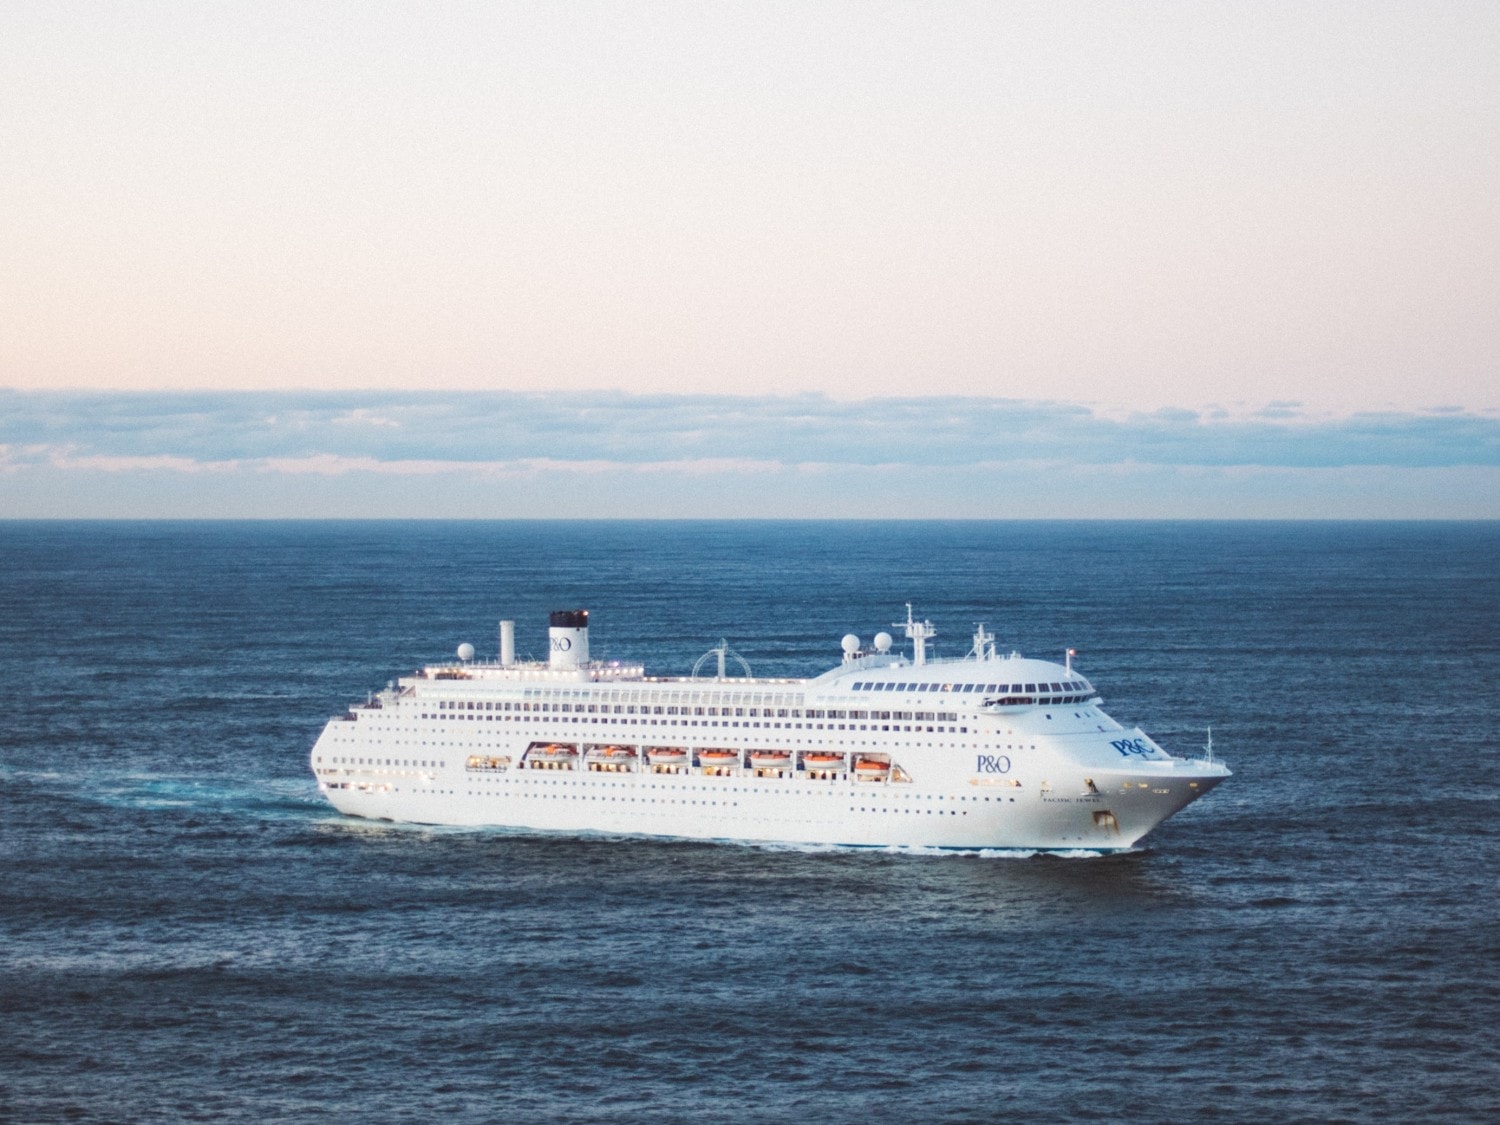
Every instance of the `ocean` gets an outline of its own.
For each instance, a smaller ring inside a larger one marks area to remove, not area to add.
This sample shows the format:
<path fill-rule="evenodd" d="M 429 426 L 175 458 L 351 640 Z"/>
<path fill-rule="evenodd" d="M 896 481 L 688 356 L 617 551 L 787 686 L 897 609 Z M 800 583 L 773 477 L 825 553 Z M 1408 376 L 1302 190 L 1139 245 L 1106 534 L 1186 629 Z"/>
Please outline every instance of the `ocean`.
<path fill-rule="evenodd" d="M 0 732 L 0 1119 L 19 1121 L 848 1121 L 1465 1121 L 1500 1118 L 1500 787 L 1500 523 L 1015 522 L 348 522 L 0 522 L 0 671 L 14 690 Z M 543 653 L 549 609 L 590 608 L 592 653 L 679 675 L 723 637 L 760 674 L 815 675 L 836 663 L 843 634 L 870 635 L 905 617 L 906 602 L 938 626 L 937 656 L 961 656 L 981 620 L 1007 649 L 1056 660 L 1071 646 L 1113 716 L 1179 753 L 1198 753 L 1207 732 L 1236 775 L 1124 855 L 931 854 L 423 828 L 340 818 L 317 795 L 306 754 L 329 716 L 464 641 L 493 656 L 499 618 L 516 620 L 518 654 Z"/>

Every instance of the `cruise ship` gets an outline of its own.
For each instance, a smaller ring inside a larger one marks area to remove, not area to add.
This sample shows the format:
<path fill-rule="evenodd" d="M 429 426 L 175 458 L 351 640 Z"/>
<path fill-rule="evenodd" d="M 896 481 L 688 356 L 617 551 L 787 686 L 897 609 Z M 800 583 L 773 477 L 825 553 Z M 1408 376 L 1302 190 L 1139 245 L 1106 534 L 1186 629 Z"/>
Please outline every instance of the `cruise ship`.
<path fill-rule="evenodd" d="M 477 662 L 472 645 L 459 645 L 456 660 L 423 667 L 329 721 L 310 753 L 319 790 L 341 814 L 389 821 L 727 841 L 956 850 L 1116 851 L 1131 848 L 1162 821 L 1231 775 L 1211 750 L 1192 758 L 1172 756 L 1138 727 L 1124 727 L 1106 714 L 1093 685 L 1074 668 L 1071 649 L 1062 663 L 998 653 L 994 636 L 979 625 L 967 657 L 938 659 L 927 653 L 936 629 L 908 607 L 902 630 L 909 652 L 881 630 L 866 647 L 856 635 L 843 636 L 840 663 L 815 679 L 756 677 L 725 641 L 708 651 L 685 677 L 648 676 L 642 665 L 590 659 L 588 611 L 567 609 L 550 614 L 546 661 L 516 661 L 514 621 L 499 622 L 499 659 Z"/>

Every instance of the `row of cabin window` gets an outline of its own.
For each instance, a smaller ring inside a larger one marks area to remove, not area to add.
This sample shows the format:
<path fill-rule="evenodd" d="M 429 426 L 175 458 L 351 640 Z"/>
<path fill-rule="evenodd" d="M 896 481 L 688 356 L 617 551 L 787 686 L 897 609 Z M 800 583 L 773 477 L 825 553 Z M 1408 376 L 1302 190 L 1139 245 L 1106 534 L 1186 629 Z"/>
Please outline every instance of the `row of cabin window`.
<path fill-rule="evenodd" d="M 333 756 L 329 759 L 332 764 L 383 766 L 402 768 L 444 768 L 446 763 L 439 761 L 420 760 L 359 758 L 339 756 Z M 319 756 L 317 761 L 322 763 L 323 757 Z"/>
<path fill-rule="evenodd" d="M 921 722 L 952 722 L 957 720 L 956 714 L 948 713 L 936 714 L 923 712 L 917 714 L 915 731 L 922 732 Z M 826 726 L 828 730 L 873 730 L 877 728 L 871 725 L 840 722 L 836 724 L 830 721 Z M 927 725 L 925 730 L 929 733 L 968 733 L 968 727 L 937 726 Z M 867 717 L 875 719 L 912 719 L 912 713 L 870 712 Z M 755 722 L 731 720 L 722 720 L 723 727 L 762 727 L 762 722 Z M 913 726 L 886 723 L 877 727 L 882 731 L 913 731 Z M 615 722 L 636 724 L 649 722 L 645 719 L 614 720 L 593 718 L 585 721 L 594 723 L 605 722 Z M 698 720 L 680 720 L 660 720 L 662 725 L 685 725 L 699 726 Z M 825 724 L 820 722 L 816 724 L 810 722 L 805 725 L 808 730 L 824 730 Z M 437 714 L 422 713 L 419 718 L 440 720 L 445 717 Z M 717 727 L 721 725 L 719 720 L 703 720 L 701 725 Z M 782 724 L 766 721 L 763 726 L 781 728 Z M 804 729 L 804 724 L 799 722 L 795 724 L 795 729 L 800 730 Z M 866 717 L 866 713 L 850 713 L 858 717 Z M 649 725 L 657 725 L 658 720 L 652 718 Z M 571 722 L 582 722 L 586 720 L 574 718 Z M 787 722 L 787 729 L 793 728 L 794 724 Z"/>
<path fill-rule="evenodd" d="M 846 710 L 838 709 L 738 708 L 616 705 L 438 701 L 439 710 L 557 712 L 673 715 L 720 716 L 780 718 L 904 720 L 917 721 L 957 721 L 957 713 Z"/>
<path fill-rule="evenodd" d="M 852 685 L 852 691 L 937 691 L 959 693 L 978 692 L 984 694 L 1008 693 L 1012 694 L 1046 692 L 1086 692 L 1092 690 L 1085 682 L 1070 681 L 1065 683 L 994 684 L 912 683 L 878 682 L 857 682 Z"/>

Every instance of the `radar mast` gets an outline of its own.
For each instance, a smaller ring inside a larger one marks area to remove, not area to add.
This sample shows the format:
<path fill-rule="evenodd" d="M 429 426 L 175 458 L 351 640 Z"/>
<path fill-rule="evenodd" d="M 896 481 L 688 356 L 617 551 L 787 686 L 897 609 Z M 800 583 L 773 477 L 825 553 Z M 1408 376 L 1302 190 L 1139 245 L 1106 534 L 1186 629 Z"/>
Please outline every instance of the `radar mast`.
<path fill-rule="evenodd" d="M 916 621 L 913 616 L 912 603 L 906 603 L 908 614 L 906 621 L 893 623 L 893 627 L 904 629 L 904 636 L 913 641 L 913 666 L 923 666 L 926 661 L 926 641 L 936 635 L 936 630 L 930 621 Z"/>

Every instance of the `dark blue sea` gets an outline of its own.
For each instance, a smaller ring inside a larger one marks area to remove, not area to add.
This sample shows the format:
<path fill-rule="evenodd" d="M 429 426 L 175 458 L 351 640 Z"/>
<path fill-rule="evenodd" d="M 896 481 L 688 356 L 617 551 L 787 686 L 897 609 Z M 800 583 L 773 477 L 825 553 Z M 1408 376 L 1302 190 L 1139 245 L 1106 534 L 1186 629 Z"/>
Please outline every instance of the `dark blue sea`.
<path fill-rule="evenodd" d="M 19 1121 L 1143 1121 L 1475 1121 L 1500 1117 L 1500 756 L 1500 523 L 410 523 L 0 523 L 0 674 L 9 687 L 0 736 L 0 1119 Z M 342 819 L 320 800 L 305 761 L 327 717 L 465 640 L 492 656 L 498 618 L 516 619 L 520 654 L 543 652 L 548 609 L 589 607 L 594 654 L 681 674 L 723 636 L 761 674 L 816 674 L 836 662 L 843 633 L 869 636 L 904 616 L 907 601 L 939 627 L 937 655 L 962 656 L 978 620 L 1024 654 L 1058 658 L 1070 646 L 1114 716 L 1178 752 L 1197 753 L 1207 729 L 1236 776 L 1123 856 L 944 855 L 780 848 L 422 828 Z"/>

